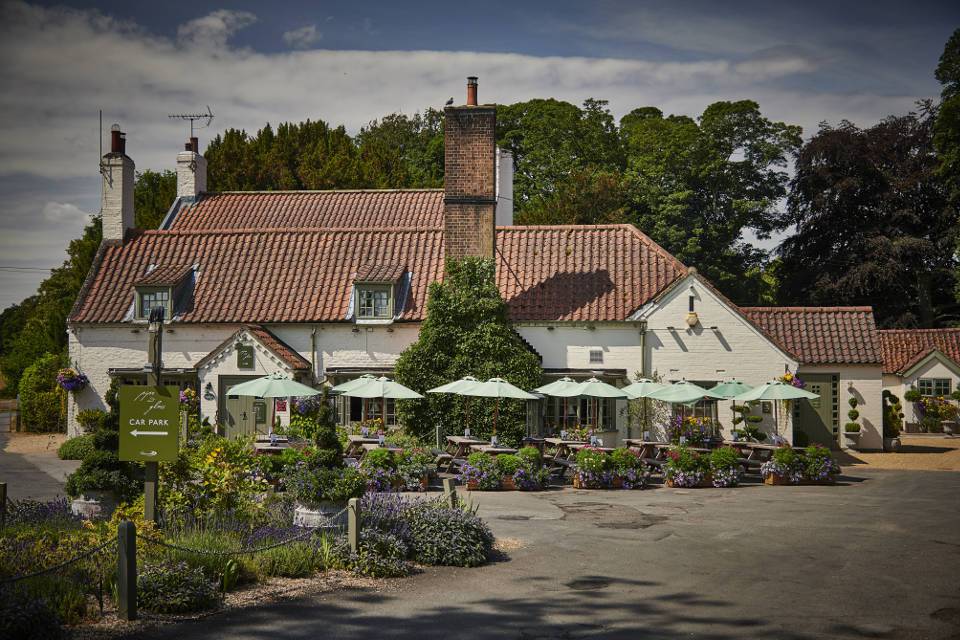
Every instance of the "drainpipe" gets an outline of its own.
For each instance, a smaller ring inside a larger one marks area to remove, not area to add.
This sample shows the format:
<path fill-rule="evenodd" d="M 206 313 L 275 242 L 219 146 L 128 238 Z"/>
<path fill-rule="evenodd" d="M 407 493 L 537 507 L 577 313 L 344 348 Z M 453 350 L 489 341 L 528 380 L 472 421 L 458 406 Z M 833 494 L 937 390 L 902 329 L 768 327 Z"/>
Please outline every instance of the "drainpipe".
<path fill-rule="evenodd" d="M 641 373 L 644 378 L 649 377 L 650 373 L 649 364 L 646 349 L 646 343 L 647 325 L 646 321 L 641 321 L 639 329 L 640 334 L 639 337 L 639 341 L 641 349 L 641 355 L 642 359 L 641 364 Z"/>
<path fill-rule="evenodd" d="M 311 331 L 311 348 L 310 357 L 312 381 L 315 385 L 317 381 L 316 362 L 316 342 L 317 328 L 315 324 Z"/>

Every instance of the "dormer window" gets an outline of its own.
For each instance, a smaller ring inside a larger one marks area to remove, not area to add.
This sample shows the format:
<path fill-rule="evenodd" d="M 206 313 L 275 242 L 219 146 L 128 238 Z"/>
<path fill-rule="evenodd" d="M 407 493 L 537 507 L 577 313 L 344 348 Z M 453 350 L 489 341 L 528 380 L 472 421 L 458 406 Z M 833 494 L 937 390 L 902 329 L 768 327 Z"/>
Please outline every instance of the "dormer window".
<path fill-rule="evenodd" d="M 136 314 L 138 319 L 145 319 L 149 318 L 150 312 L 155 307 L 161 307 L 165 309 L 164 317 L 169 320 L 172 316 L 170 307 L 171 293 L 170 288 L 155 288 L 137 287 L 137 312 Z"/>
<path fill-rule="evenodd" d="M 354 306 L 352 313 L 355 321 L 376 323 L 390 322 L 402 309 L 402 303 L 407 291 L 405 275 L 407 270 L 402 264 L 385 262 L 386 263 L 370 263 L 362 266 L 358 269 L 354 282 Z"/>
<path fill-rule="evenodd" d="M 161 266 L 151 265 L 147 270 L 146 274 L 134 283 L 135 290 L 134 315 L 135 320 L 145 320 L 149 318 L 151 310 L 156 307 L 162 307 L 164 311 L 164 316 L 168 321 L 173 319 L 175 315 L 186 307 L 192 298 L 194 268 L 181 266 Z"/>

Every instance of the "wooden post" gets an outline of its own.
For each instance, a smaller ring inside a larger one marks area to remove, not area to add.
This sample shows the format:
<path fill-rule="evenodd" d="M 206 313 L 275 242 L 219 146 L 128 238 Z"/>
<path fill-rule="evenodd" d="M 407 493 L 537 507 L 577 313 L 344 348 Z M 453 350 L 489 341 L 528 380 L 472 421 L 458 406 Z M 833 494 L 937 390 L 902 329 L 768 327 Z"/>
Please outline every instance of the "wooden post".
<path fill-rule="evenodd" d="M 455 509 L 457 505 L 457 499 L 456 490 L 452 479 L 447 478 L 443 480 L 444 496 L 448 506 L 451 509 Z"/>
<path fill-rule="evenodd" d="M 348 502 L 348 541 L 352 552 L 356 553 L 358 552 L 360 533 L 360 510 L 358 498 L 351 498 Z"/>
<path fill-rule="evenodd" d="M 6 524 L 6 513 L 7 491 L 7 484 L 4 482 L 0 482 L 0 529 L 4 528 Z"/>
<path fill-rule="evenodd" d="M 151 311 L 148 329 L 148 355 L 147 386 L 155 387 L 160 385 L 160 376 L 162 368 L 163 307 L 156 307 Z M 144 516 L 147 521 L 157 522 L 158 482 L 158 462 L 146 461 L 145 465 L 144 488 Z"/>
<path fill-rule="evenodd" d="M 117 609 L 119 618 L 129 621 L 137 619 L 137 577 L 136 554 L 136 531 L 135 526 L 132 522 L 125 520 L 118 525 L 118 598 Z"/>

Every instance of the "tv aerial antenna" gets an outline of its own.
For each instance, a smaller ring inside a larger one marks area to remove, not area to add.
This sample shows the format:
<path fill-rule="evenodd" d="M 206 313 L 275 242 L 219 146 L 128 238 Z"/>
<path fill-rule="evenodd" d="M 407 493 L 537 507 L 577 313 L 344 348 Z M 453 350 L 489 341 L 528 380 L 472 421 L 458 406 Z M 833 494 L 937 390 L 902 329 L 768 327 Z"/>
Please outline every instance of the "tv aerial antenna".
<path fill-rule="evenodd" d="M 214 118 L 214 114 L 208 104 L 206 108 L 206 113 L 199 113 L 171 114 L 167 117 L 171 119 L 188 120 L 190 123 L 190 138 L 194 137 L 195 123 L 205 120 L 204 124 L 198 126 L 195 128 L 204 128 L 209 127 Z"/>

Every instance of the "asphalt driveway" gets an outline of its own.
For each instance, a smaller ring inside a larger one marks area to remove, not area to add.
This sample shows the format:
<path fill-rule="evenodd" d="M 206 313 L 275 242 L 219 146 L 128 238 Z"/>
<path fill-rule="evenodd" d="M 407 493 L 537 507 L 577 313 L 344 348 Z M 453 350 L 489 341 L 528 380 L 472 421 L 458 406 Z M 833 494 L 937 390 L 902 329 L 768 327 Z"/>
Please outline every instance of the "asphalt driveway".
<path fill-rule="evenodd" d="M 510 493 L 477 494 L 481 512 L 510 550 L 506 559 L 478 569 L 430 569 L 414 577 L 390 582 L 386 589 L 327 594 L 212 617 L 155 631 L 151 637 L 256 639 L 459 638 L 745 638 L 960 638 L 960 473 L 859 471 L 835 487 L 769 487 L 754 485 L 732 490 L 674 490 L 663 488 L 633 492 L 557 490 L 538 494 Z"/>
<path fill-rule="evenodd" d="M 79 461 L 63 461 L 56 456 L 56 447 L 31 449 L 27 452 L 15 452 L 8 450 L 8 442 L 11 438 L 24 437 L 23 435 L 0 431 L 0 482 L 6 482 L 9 499 L 31 498 L 41 500 L 48 500 L 64 495 L 64 486 L 67 476 L 79 466 Z"/>

